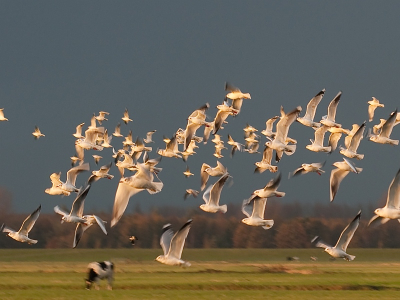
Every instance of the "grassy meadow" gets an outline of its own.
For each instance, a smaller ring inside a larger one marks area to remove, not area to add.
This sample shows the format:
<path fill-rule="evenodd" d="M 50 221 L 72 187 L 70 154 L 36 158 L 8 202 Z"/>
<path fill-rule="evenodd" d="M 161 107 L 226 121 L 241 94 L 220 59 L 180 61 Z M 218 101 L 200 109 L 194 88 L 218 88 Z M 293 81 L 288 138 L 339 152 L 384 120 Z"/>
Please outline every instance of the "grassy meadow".
<path fill-rule="evenodd" d="M 191 262 L 192 266 L 186 269 L 163 265 L 153 260 L 157 255 L 161 254 L 161 249 L 103 249 L 99 250 L 85 249 L 16 249 L 0 250 L 0 299 L 63 299 L 67 300 L 80 299 L 208 299 L 353 299 L 391 299 L 398 298 L 400 294 L 400 249 L 350 249 L 349 253 L 357 256 L 353 263 L 342 260 L 330 261 L 329 256 L 320 249 L 184 249 L 183 258 Z M 84 287 L 86 267 L 90 261 L 112 260 L 116 267 L 114 291 L 106 291 L 106 281 L 101 282 L 100 290 L 87 291 Z M 300 261 L 286 261 L 287 256 L 298 256 Z M 311 256 L 319 257 L 317 261 L 310 261 Z"/>

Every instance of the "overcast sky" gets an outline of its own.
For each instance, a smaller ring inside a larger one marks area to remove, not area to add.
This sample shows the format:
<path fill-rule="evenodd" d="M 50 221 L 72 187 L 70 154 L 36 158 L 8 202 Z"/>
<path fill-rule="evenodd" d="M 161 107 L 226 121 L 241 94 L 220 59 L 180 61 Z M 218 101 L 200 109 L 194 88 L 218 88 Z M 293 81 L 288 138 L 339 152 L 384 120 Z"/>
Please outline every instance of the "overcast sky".
<path fill-rule="evenodd" d="M 227 80 L 252 96 L 244 102 L 241 113 L 235 118 L 229 117 L 224 129 L 219 132 L 226 143 L 228 134 L 243 142 L 243 127 L 248 123 L 261 130 L 265 128 L 265 121 L 278 114 L 281 104 L 288 111 L 300 105 L 304 111 L 309 100 L 324 87 L 326 93 L 317 110 L 316 121 L 326 114 L 329 102 L 339 91 L 343 91 L 335 119 L 346 128 L 367 119 L 367 103 L 373 95 L 386 105 L 376 111 L 375 119 L 368 127 L 379 122 L 399 106 L 398 92 L 400 63 L 399 54 L 400 3 L 396 1 L 120 1 L 3 1 L 0 5 L 0 29 L 1 35 L 0 102 L 9 121 L 0 123 L 0 187 L 12 193 L 14 210 L 29 213 L 41 203 L 44 211 L 49 212 L 58 204 L 70 206 L 75 196 L 63 197 L 46 195 L 43 190 L 51 186 L 49 174 L 61 171 L 63 181 L 70 166 L 70 158 L 75 152 L 73 134 L 77 125 L 84 121 L 86 130 L 92 114 L 103 110 L 111 113 L 104 125 L 111 133 L 127 107 L 134 122 L 121 126 L 124 136 L 132 129 L 134 137 L 144 137 L 147 131 L 155 130 L 152 157 L 156 157 L 156 149 L 165 147 L 162 135 L 171 136 L 180 127 L 185 128 L 189 114 L 205 103 L 209 102 L 208 120 L 212 120 L 225 95 L 224 84 Z M 283 178 L 279 190 L 286 192 L 286 197 L 272 201 L 329 203 L 329 177 L 333 162 L 342 160 L 340 153 L 329 155 L 308 151 L 305 147 L 314 136 L 314 130 L 294 122 L 288 134 L 299 141 L 294 156 L 284 156 L 278 166 Z M 399 147 L 376 144 L 363 139 L 358 152 L 365 154 L 364 160 L 355 163 L 364 169 L 361 174 L 349 174 L 342 183 L 335 202 L 359 205 L 365 203 L 377 205 L 400 166 Z M 182 173 L 187 165 L 180 159 L 164 158 L 160 164 L 163 170 L 158 176 L 164 183 L 163 191 L 155 195 L 142 192 L 132 197 L 127 210 L 131 212 L 137 202 L 144 209 L 169 205 L 200 206 L 202 198 L 182 200 L 186 188 L 200 189 L 200 167 L 203 161 L 215 167 L 214 145 L 210 142 L 196 150 L 198 154 L 189 158 L 188 165 L 195 175 L 187 180 Z M 262 188 L 275 175 L 270 173 L 254 174 L 254 162 L 261 160 L 261 154 L 237 153 L 232 159 L 225 149 L 221 160 L 233 177 L 233 185 L 222 190 L 221 203 L 240 203 L 256 189 Z M 102 180 L 94 184 L 86 200 L 85 213 L 103 209 L 111 212 L 119 178 L 118 170 L 113 165 L 114 180 Z M 287 175 L 302 163 L 325 162 L 326 175 L 309 174 L 288 180 Z M 91 154 L 103 155 L 100 165 L 111 162 L 111 149 L 100 152 L 88 151 L 84 155 L 93 170 L 97 168 Z M 46 136 L 36 141 L 31 134 L 36 124 Z M 90 173 L 78 175 L 77 185 L 83 185 Z M 114 137 L 112 144 L 117 149 L 121 148 L 122 139 Z M 400 139 L 400 127 L 393 129 L 392 138 Z"/>

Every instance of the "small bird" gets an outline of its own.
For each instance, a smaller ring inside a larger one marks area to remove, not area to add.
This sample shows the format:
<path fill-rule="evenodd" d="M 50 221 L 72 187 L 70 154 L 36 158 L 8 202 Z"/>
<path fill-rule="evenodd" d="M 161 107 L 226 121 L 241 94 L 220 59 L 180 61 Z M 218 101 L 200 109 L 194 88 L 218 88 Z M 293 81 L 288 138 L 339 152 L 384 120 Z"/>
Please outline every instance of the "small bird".
<path fill-rule="evenodd" d="M 375 109 L 378 107 L 384 107 L 384 104 L 380 103 L 379 100 L 374 97 L 371 98 L 373 99 L 367 102 L 369 104 L 368 109 L 369 122 L 371 122 L 373 120 Z"/>
<path fill-rule="evenodd" d="M 12 229 L 8 227 L 3 223 L 0 229 L 1 232 L 8 232 L 8 236 L 19 242 L 26 242 L 29 244 L 35 244 L 39 241 L 31 239 L 28 236 L 40 214 L 41 209 L 41 205 L 39 205 L 39 207 L 25 219 L 20 228 L 19 231 L 15 231 Z"/>
<path fill-rule="evenodd" d="M 348 159 L 344 157 L 344 161 L 342 162 L 336 162 L 332 165 L 336 167 L 336 169 L 331 170 L 330 183 L 330 201 L 332 202 L 334 199 L 338 191 L 341 182 L 350 172 L 357 173 L 357 174 L 361 172 L 363 168 L 357 168 L 353 162 Z"/>
<path fill-rule="evenodd" d="M 204 190 L 209 178 L 209 176 L 221 176 L 227 172 L 227 170 L 218 160 L 217 162 L 217 166 L 213 168 L 208 165 L 209 164 L 203 163 L 202 165 L 200 173 L 201 179 L 201 191 Z"/>
<path fill-rule="evenodd" d="M 318 105 L 324 96 L 325 92 L 325 89 L 322 89 L 319 93 L 310 100 L 307 106 L 306 112 L 304 116 L 305 117 L 299 117 L 298 116 L 297 121 L 306 126 L 310 127 L 317 128 L 321 126 L 321 123 L 315 122 L 313 121 L 315 116 L 316 110 Z"/>
<path fill-rule="evenodd" d="M 38 126 L 35 126 L 35 129 L 33 133 L 31 134 L 34 136 L 35 140 L 37 140 L 41 137 L 44 137 L 45 135 L 41 133 L 41 132 Z"/>
<path fill-rule="evenodd" d="M 91 186 L 87 185 L 84 189 L 79 192 L 72 205 L 72 207 L 70 213 L 67 212 L 62 209 L 58 206 L 54 206 L 54 211 L 59 214 L 62 215 L 61 222 L 62 223 L 66 222 L 73 223 L 84 223 L 87 221 L 83 218 L 83 214 L 84 202 L 86 197 L 89 191 Z"/>
<path fill-rule="evenodd" d="M 76 131 L 73 135 L 74 137 L 78 139 L 83 138 L 85 137 L 83 136 L 82 135 L 82 128 L 85 123 L 82 123 L 77 126 L 76 127 Z"/>
<path fill-rule="evenodd" d="M 110 170 L 112 164 L 111 162 L 108 164 L 103 166 L 97 171 L 92 171 L 92 175 L 90 176 L 88 180 L 88 184 L 92 184 L 90 183 L 95 182 L 98 180 L 102 178 L 106 178 L 111 180 L 114 176 L 110 174 L 108 174 L 109 169 Z"/>
<path fill-rule="evenodd" d="M 99 217 L 95 215 L 85 215 L 81 217 L 86 221 L 84 223 L 78 222 L 75 230 L 75 234 L 73 244 L 73 248 L 76 248 L 85 231 L 93 225 L 97 223 L 103 232 L 103 233 L 107 235 L 107 232 L 105 226 L 106 221 L 104 221 Z"/>
<path fill-rule="evenodd" d="M 190 172 L 189 166 L 186 166 L 186 169 L 183 173 L 185 176 L 187 178 L 194 175 L 194 174 Z"/>
<path fill-rule="evenodd" d="M 340 147 L 340 154 L 341 154 L 349 158 L 355 158 L 359 160 L 363 159 L 364 158 L 364 154 L 358 154 L 357 151 L 358 148 L 361 140 L 363 139 L 364 135 L 365 126 L 366 122 L 364 122 L 358 129 L 356 132 L 348 142 L 349 143 L 347 148 Z"/>
<path fill-rule="evenodd" d="M 237 150 L 240 152 L 242 152 L 244 148 L 244 145 L 238 142 L 234 141 L 232 137 L 228 133 L 228 141 L 227 143 L 232 146 L 231 151 L 231 158 Z"/>
<path fill-rule="evenodd" d="M 185 267 L 189 267 L 191 264 L 188 262 L 182 260 L 181 257 L 184 246 L 185 241 L 191 227 L 192 220 L 190 219 L 174 234 L 171 228 L 171 224 L 167 224 L 163 226 L 163 231 L 160 240 L 160 244 L 163 250 L 164 255 L 159 255 L 156 259 L 158 262 L 169 265 L 176 265 Z"/>
<path fill-rule="evenodd" d="M 120 132 L 120 128 L 121 124 L 119 122 L 115 128 L 115 130 L 113 134 L 113 135 L 117 137 L 123 137 L 123 136 Z"/>
<path fill-rule="evenodd" d="M 186 189 L 185 195 L 184 196 L 184 200 L 186 200 L 191 194 L 195 199 L 198 196 L 199 192 L 199 191 L 191 189 Z"/>
<path fill-rule="evenodd" d="M 109 120 L 104 117 L 107 115 L 109 115 L 109 113 L 104 111 L 100 111 L 99 114 L 99 116 L 95 116 L 95 118 L 99 123 L 101 126 L 103 121 L 105 121 Z"/>
<path fill-rule="evenodd" d="M 126 124 L 129 122 L 133 121 L 133 120 L 129 118 L 129 115 L 128 110 L 126 107 L 124 114 L 125 115 L 121 118 L 124 122 Z"/>
<path fill-rule="evenodd" d="M 319 122 L 329 127 L 342 127 L 342 125 L 335 122 L 336 113 L 337 107 L 339 103 L 342 93 L 340 90 L 339 92 L 333 99 L 330 103 L 328 107 L 328 115 L 323 116 L 321 121 Z"/>
<path fill-rule="evenodd" d="M 271 163 L 272 158 L 273 150 L 274 149 L 270 148 L 266 145 L 263 152 L 263 156 L 261 161 L 255 163 L 256 166 L 255 173 L 262 173 L 268 169 L 270 172 L 274 173 L 278 171 L 278 167 L 276 166 L 272 166 Z"/>
<path fill-rule="evenodd" d="M 0 121 L 8 121 L 8 119 L 4 117 L 4 108 L 1 108 L 0 111 Z"/>
<path fill-rule="evenodd" d="M 274 223 L 274 220 L 264 220 L 264 214 L 267 201 L 267 198 L 261 198 L 254 196 L 249 199 L 244 199 L 242 206 L 242 212 L 248 217 L 241 220 L 243 223 L 252 226 L 260 226 L 264 229 L 271 229 Z"/>
<path fill-rule="evenodd" d="M 399 144 L 399 140 L 394 140 L 389 138 L 395 125 L 396 118 L 397 114 L 397 109 L 396 109 L 383 124 L 381 128 L 380 133 L 376 135 L 371 133 L 369 133 L 369 140 L 374 142 L 377 143 L 384 144 L 397 145 Z"/>
<path fill-rule="evenodd" d="M 311 172 L 315 172 L 319 175 L 321 175 L 326 172 L 325 171 L 321 169 L 325 164 L 325 162 L 323 163 L 310 163 L 312 164 L 303 163 L 300 167 L 295 170 L 290 174 L 289 173 L 289 178 L 298 175 L 305 174 Z"/>
<path fill-rule="evenodd" d="M 97 166 L 98 164 L 101 158 L 102 160 L 103 157 L 99 155 L 92 155 L 92 157 L 93 157 L 96 164 Z"/>
<path fill-rule="evenodd" d="M 347 248 L 353 236 L 359 225 L 361 213 L 361 209 L 357 215 L 346 227 L 342 232 L 335 246 L 333 247 L 325 243 L 317 236 L 313 238 L 312 243 L 317 247 L 325 248 L 323 249 L 334 258 L 342 258 L 348 261 L 351 261 L 355 259 L 355 256 L 346 253 Z"/>
<path fill-rule="evenodd" d="M 147 132 L 146 137 L 147 138 L 143 139 L 143 142 L 147 144 L 149 143 L 153 143 L 154 141 L 152 139 L 153 134 L 157 131 L 155 130 Z"/>
<path fill-rule="evenodd" d="M 79 192 L 79 189 L 75 186 L 76 178 L 78 174 L 84 171 L 88 171 L 90 170 L 89 163 L 87 163 L 71 168 L 67 173 L 67 178 L 66 182 L 62 182 L 60 179 L 60 173 L 53 173 L 50 177 L 51 180 L 53 185 L 50 189 L 46 189 L 45 192 L 49 194 L 54 195 L 52 192 L 54 192 L 52 189 L 56 188 L 60 189 L 62 194 L 68 194 L 72 192 Z"/>
<path fill-rule="evenodd" d="M 135 236 L 130 236 L 129 239 L 131 243 L 132 246 L 134 246 L 136 241 L 139 239 Z"/>

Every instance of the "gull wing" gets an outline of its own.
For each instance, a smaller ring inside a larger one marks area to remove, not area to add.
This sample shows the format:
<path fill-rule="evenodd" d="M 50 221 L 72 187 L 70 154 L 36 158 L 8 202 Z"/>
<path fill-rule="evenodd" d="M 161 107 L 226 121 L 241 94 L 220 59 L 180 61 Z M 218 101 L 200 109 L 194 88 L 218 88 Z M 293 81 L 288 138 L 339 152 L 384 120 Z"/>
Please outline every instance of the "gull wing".
<path fill-rule="evenodd" d="M 331 133 L 329 137 L 329 140 L 328 144 L 331 148 L 331 152 L 335 151 L 337 147 L 339 139 L 341 138 L 342 134 L 343 133 L 339 132 L 337 133 Z"/>
<path fill-rule="evenodd" d="M 341 234 L 335 246 L 335 248 L 339 248 L 346 252 L 346 250 L 350 242 L 353 237 L 354 233 L 358 227 L 360 222 L 361 210 L 360 210 L 357 215 L 346 227 Z"/>
<path fill-rule="evenodd" d="M 372 121 L 374 116 L 374 112 L 377 107 L 378 106 L 373 105 L 369 105 L 368 107 L 368 111 L 369 121 L 370 122 Z"/>
<path fill-rule="evenodd" d="M 350 171 L 347 171 L 337 168 L 332 170 L 330 178 L 330 201 L 332 202 L 334 199 L 338 191 L 341 181 L 347 176 Z"/>
<path fill-rule="evenodd" d="M 90 169 L 89 163 L 85 163 L 81 165 L 71 168 L 67 173 L 67 178 L 66 183 L 68 183 L 72 185 L 75 185 L 77 175 L 81 172 L 85 171 L 89 171 Z"/>
<path fill-rule="evenodd" d="M 328 119 L 335 121 L 336 111 L 337 107 L 341 97 L 342 92 L 340 90 L 339 92 L 333 99 L 330 103 L 328 107 Z"/>
<path fill-rule="evenodd" d="M 372 225 L 373 227 L 377 227 L 379 225 L 384 224 L 391 219 L 389 218 L 383 218 L 378 215 L 374 215 L 370 220 L 368 224 L 368 226 Z"/>
<path fill-rule="evenodd" d="M 201 178 L 201 190 L 205 190 L 204 189 L 207 183 L 209 178 L 209 174 L 206 172 L 204 171 L 208 168 L 210 168 L 210 166 L 208 164 L 204 163 L 202 165 L 200 174 Z"/>
<path fill-rule="evenodd" d="M 349 146 L 349 150 L 356 152 L 359 146 L 360 142 L 363 137 L 364 132 L 366 123 L 364 122 L 358 129 L 352 138 Z"/>
<path fill-rule="evenodd" d="M 221 163 L 217 160 L 217 165 L 215 169 L 218 169 L 221 173 L 225 173 L 227 172 L 227 168 L 226 170 L 225 166 L 221 165 L 223 164 Z"/>
<path fill-rule="evenodd" d="M 112 218 L 111 223 L 111 227 L 112 227 L 117 224 L 117 223 L 122 216 L 128 204 L 130 197 L 131 197 L 137 193 L 138 193 L 144 190 L 142 189 L 138 189 L 130 186 L 122 180 L 125 178 L 122 178 L 119 183 L 117 189 L 115 197 Z"/>
<path fill-rule="evenodd" d="M 65 216 L 69 215 L 69 213 L 65 211 L 58 206 L 56 206 L 55 208 L 54 206 L 54 211 L 59 214 L 63 216 Z"/>
<path fill-rule="evenodd" d="M 165 256 L 166 255 L 167 255 L 170 249 L 171 243 L 172 238 L 174 234 L 171 228 L 171 224 L 168 224 L 164 225 L 162 230 L 163 230 L 160 240 L 160 244 L 163 250 Z"/>
<path fill-rule="evenodd" d="M 61 179 L 60 181 L 61 172 L 57 173 L 53 173 L 50 175 L 50 179 L 52 183 L 52 187 L 56 187 L 62 184 Z"/>
<path fill-rule="evenodd" d="M 390 116 L 383 125 L 381 131 L 380 135 L 383 137 L 389 138 L 391 134 L 393 128 L 395 124 L 397 113 L 397 109 L 393 112 L 392 112 Z"/>
<path fill-rule="evenodd" d="M 191 227 L 192 221 L 192 219 L 189 219 L 182 227 L 182 228 L 175 233 L 171 240 L 170 248 L 168 254 L 169 255 L 178 258 L 180 260 L 183 249 L 186 238 Z"/>
<path fill-rule="evenodd" d="M 322 241 L 319 237 L 320 236 L 317 236 L 312 239 L 311 243 L 315 245 L 315 247 L 326 248 L 331 247 L 331 246 Z"/>
<path fill-rule="evenodd" d="M 316 111 L 316 109 L 318 105 L 324 96 L 325 92 L 325 89 L 322 89 L 319 93 L 310 100 L 307 106 L 306 112 L 304 118 L 312 120 L 314 119 Z"/>
<path fill-rule="evenodd" d="M 323 146 L 324 138 L 325 134 L 327 131 L 329 127 L 324 125 L 315 130 L 315 139 L 314 144 L 321 146 Z"/>
<path fill-rule="evenodd" d="M 252 201 L 253 203 L 253 208 L 252 217 L 263 219 L 264 219 L 264 214 L 267 201 L 267 198 L 254 197 Z"/>
<path fill-rule="evenodd" d="M 39 205 L 39 207 L 26 218 L 22 224 L 22 225 L 18 232 L 23 235 L 28 236 L 29 231 L 30 232 L 34 225 L 40 214 L 41 209 L 41 205 Z"/>
<path fill-rule="evenodd" d="M 80 146 L 77 144 L 75 144 L 75 148 L 77 157 L 82 161 L 84 160 L 84 149 Z"/>
<path fill-rule="evenodd" d="M 8 233 L 12 232 L 14 232 L 16 231 L 7 226 L 5 226 L 4 222 L 0 228 L 0 232 L 10 232 Z"/>
<path fill-rule="evenodd" d="M 399 209 L 400 207 L 400 169 L 399 169 L 392 181 L 389 187 L 388 192 L 386 207 L 394 208 Z"/>
<path fill-rule="evenodd" d="M 74 239 L 73 244 L 73 248 L 76 248 L 80 240 L 83 235 L 83 234 L 88 228 L 92 226 L 92 224 L 81 223 L 77 223 L 77 225 L 75 231 Z"/>
<path fill-rule="evenodd" d="M 285 144 L 288 133 L 290 125 L 296 120 L 298 115 L 301 111 L 302 110 L 300 106 L 299 106 L 287 114 L 283 111 L 283 107 L 281 107 L 281 114 L 282 114 L 281 118 L 277 124 L 276 127 L 276 134 L 275 139 Z"/>
<path fill-rule="evenodd" d="M 249 219 L 251 216 L 253 211 L 252 204 L 250 199 L 246 199 L 244 200 L 243 200 L 241 209 L 242 209 L 243 214 L 245 214 Z"/>
<path fill-rule="evenodd" d="M 225 82 L 225 90 L 231 92 L 240 92 L 240 89 L 234 86 L 228 82 Z"/>
<path fill-rule="evenodd" d="M 266 121 L 266 129 L 267 131 L 271 131 L 271 133 L 273 129 L 273 125 L 275 121 L 279 118 L 279 116 L 275 116 L 271 118 Z"/>
<path fill-rule="evenodd" d="M 281 174 L 280 172 L 277 176 L 269 181 L 264 188 L 264 190 L 270 189 L 272 190 L 276 190 L 279 186 L 281 179 Z"/>
<path fill-rule="evenodd" d="M 90 189 L 91 185 L 88 184 L 84 189 L 79 192 L 77 196 L 72 205 L 72 206 L 70 214 L 73 215 L 80 217 L 83 217 L 84 201 Z"/>
<path fill-rule="evenodd" d="M 214 120 L 214 127 L 213 134 L 216 134 L 219 130 L 223 124 L 224 122 L 231 113 L 230 111 L 226 111 L 218 110 L 218 111 Z"/>
<path fill-rule="evenodd" d="M 298 168 L 291 173 L 290 172 L 289 177 L 293 177 L 297 175 L 301 175 L 307 172 L 305 170 L 303 167 L 300 167 Z"/>
<path fill-rule="evenodd" d="M 105 227 L 105 223 L 107 222 L 104 221 L 99 217 L 95 215 L 91 216 L 94 218 L 96 222 L 99 226 L 103 232 L 103 233 L 107 235 L 107 231 Z"/>
<path fill-rule="evenodd" d="M 266 144 L 263 152 L 263 154 L 262 161 L 266 163 L 271 164 L 272 157 L 273 153 L 273 149 L 269 147 Z"/>
<path fill-rule="evenodd" d="M 352 170 L 353 172 L 358 174 L 359 172 L 358 173 L 357 168 L 354 162 L 353 162 L 349 159 L 345 157 L 343 157 L 344 160 L 347 164 Z"/>
<path fill-rule="evenodd" d="M 228 172 L 227 174 L 226 172 L 225 174 L 221 176 L 217 182 L 213 185 L 210 191 L 209 204 L 213 203 L 215 205 L 219 205 L 220 195 L 223 187 L 225 183 L 229 176 Z M 204 196 L 203 194 L 203 198 L 204 200 Z"/>

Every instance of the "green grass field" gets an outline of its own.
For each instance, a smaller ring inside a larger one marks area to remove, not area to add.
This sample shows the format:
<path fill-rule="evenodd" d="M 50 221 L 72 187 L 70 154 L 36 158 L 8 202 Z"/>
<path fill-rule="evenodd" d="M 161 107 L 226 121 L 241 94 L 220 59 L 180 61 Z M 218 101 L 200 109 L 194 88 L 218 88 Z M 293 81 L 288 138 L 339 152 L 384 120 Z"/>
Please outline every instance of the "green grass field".
<path fill-rule="evenodd" d="M 329 255 L 318 249 L 184 249 L 183 259 L 190 261 L 193 265 L 187 269 L 163 265 L 153 260 L 162 250 L 144 249 L 110 249 L 94 250 L 66 249 L 48 250 L 40 249 L 14 250 L 0 250 L 0 299 L 63 299 L 67 300 L 80 299 L 208 299 L 353 299 L 394 299 L 400 296 L 400 249 L 350 249 L 349 253 L 357 256 L 355 261 L 351 262 L 341 260 L 329 261 Z M 86 267 L 90 261 L 112 260 L 116 266 L 114 291 L 106 291 L 106 282 L 102 281 L 100 290 L 87 291 L 84 287 Z M 295 262 L 287 261 L 286 256 L 296 256 L 301 259 Z M 309 256 L 318 256 L 318 261 L 311 261 Z"/>

